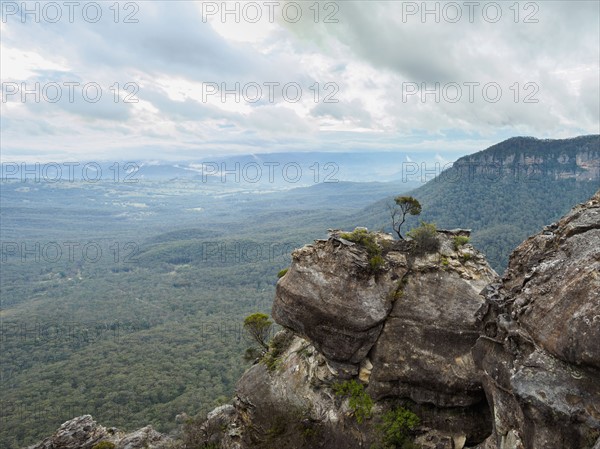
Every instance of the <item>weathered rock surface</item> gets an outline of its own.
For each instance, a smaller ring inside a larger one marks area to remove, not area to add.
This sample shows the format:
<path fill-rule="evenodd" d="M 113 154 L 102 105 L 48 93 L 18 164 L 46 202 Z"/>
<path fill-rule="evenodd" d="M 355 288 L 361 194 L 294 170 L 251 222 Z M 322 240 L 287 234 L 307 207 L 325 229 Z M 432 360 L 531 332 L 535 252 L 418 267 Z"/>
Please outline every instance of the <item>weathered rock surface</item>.
<path fill-rule="evenodd" d="M 374 398 L 406 397 L 420 403 L 430 403 L 440 407 L 467 406 L 484 401 L 483 389 L 476 375 L 470 351 L 479 335 L 475 314 L 484 301 L 479 292 L 497 277 L 483 257 L 469 245 L 455 248 L 454 236 L 469 234 L 464 230 L 438 232 L 441 248 L 436 253 L 415 257 L 409 250 L 391 247 L 384 251 L 386 267 L 377 274 L 369 273 L 369 255 L 361 245 L 348 242 L 335 236 L 326 241 L 318 241 L 293 253 L 293 262 L 287 273 L 278 283 L 273 312 L 276 321 L 308 339 L 337 368 L 335 362 L 342 363 L 347 373 L 356 375 L 359 363 L 371 365 L 368 370 L 362 369 L 362 380 L 370 384 L 369 390 Z"/>
<path fill-rule="evenodd" d="M 391 310 L 395 281 L 406 272 L 405 260 L 400 258 L 392 269 L 375 276 L 369 274 L 369 256 L 366 249 L 356 244 L 337 237 L 324 241 L 319 241 L 292 252 L 293 263 L 285 276 L 278 282 L 276 296 L 272 312 L 273 318 L 280 324 L 309 339 L 330 360 L 344 363 L 359 363 L 366 355 L 380 334 L 385 319 Z"/>
<path fill-rule="evenodd" d="M 97 444 L 106 441 L 114 444 L 116 449 L 157 449 L 166 447 L 172 439 L 154 430 L 151 426 L 147 426 L 134 432 L 128 434 L 115 428 L 106 428 L 96 423 L 90 415 L 83 415 L 66 422 L 51 436 L 27 449 L 91 449 Z"/>
<path fill-rule="evenodd" d="M 479 292 L 489 283 L 496 279 L 496 275 L 487 265 L 483 256 L 475 251 L 468 245 L 457 251 L 453 246 L 452 238 L 443 239 L 439 253 L 417 258 L 412 262 L 410 273 L 404 277 L 403 284 L 382 332 L 369 357 L 373 365 L 369 389 L 374 398 L 393 396 L 410 398 L 416 402 L 427 403 L 442 407 L 467 406 L 484 401 L 483 389 L 478 379 L 470 351 L 479 336 L 475 314 L 484 302 Z"/>
<path fill-rule="evenodd" d="M 576 207 L 557 223 L 547 227 L 540 233 L 526 240 L 513 253 L 502 284 L 489 286 L 486 293 L 487 299 L 479 314 L 482 318 L 482 334 L 473 350 L 476 365 L 481 371 L 481 377 L 494 415 L 494 434 L 490 441 L 498 449 L 525 448 L 588 449 L 598 445 L 600 432 L 600 191 L 590 201 Z"/>
<path fill-rule="evenodd" d="M 281 355 L 277 369 L 271 371 L 262 363 L 258 363 L 248 370 L 239 381 L 233 404 L 220 407 L 211 412 L 202 428 L 205 443 L 217 444 L 220 449 L 262 449 L 275 448 L 298 449 L 340 449 L 369 448 L 381 435 L 378 429 L 383 411 L 398 405 L 397 401 L 382 400 L 375 404 L 372 417 L 358 424 L 348 400 L 335 394 L 331 385 L 340 380 L 327 360 L 307 341 L 299 337 L 294 337 L 289 347 Z M 487 404 L 483 403 L 483 408 L 476 411 L 454 408 L 445 410 L 413 404 L 415 410 L 423 421 L 419 429 L 419 447 L 425 449 L 462 449 L 467 441 L 465 434 L 465 423 L 477 422 L 479 414 L 486 414 Z M 478 440 L 480 441 L 487 436 L 489 431 Z"/>
<path fill-rule="evenodd" d="M 575 208 L 556 224 L 546 227 L 544 231 L 526 240 L 512 254 L 502 290 L 510 297 L 510 311 L 513 317 L 518 318 L 519 325 L 543 348 L 562 360 L 578 365 L 585 365 L 600 369 L 600 196 L 597 194 L 588 204 Z"/>
<path fill-rule="evenodd" d="M 330 387 L 336 378 L 324 357 L 307 341 L 299 337 L 293 337 L 288 347 L 280 357 L 277 369 L 271 371 L 262 363 L 256 364 L 245 373 L 239 381 L 232 406 L 224 406 L 212 412 L 202 429 L 207 442 L 219 442 L 221 448 L 233 449 L 250 448 L 327 448 L 336 449 L 356 447 L 357 439 L 364 439 L 350 415 L 348 406 L 335 396 Z"/>
<path fill-rule="evenodd" d="M 290 347 L 281 355 L 278 367 L 270 372 L 262 362 L 254 366 L 239 380 L 232 409 L 224 409 L 206 423 L 205 430 L 208 442 L 212 427 L 225 427 L 221 448 L 234 449 L 273 447 L 300 448 L 349 448 L 368 447 L 378 439 L 377 421 L 385 411 L 401 400 L 409 404 L 421 418 L 419 442 L 423 448 L 460 448 L 483 441 L 491 432 L 489 409 L 470 352 L 479 335 L 475 314 L 485 301 L 479 292 L 498 277 L 482 256 L 469 245 L 456 246 L 454 237 L 468 235 L 468 230 L 438 232 L 440 249 L 432 254 L 421 254 L 406 242 L 393 242 L 389 236 L 378 233 L 375 237 L 382 247 L 383 265 L 376 271 L 369 264 L 370 255 L 365 247 L 345 240 L 336 232 L 327 240 L 318 241 L 294 252 L 291 267 L 278 283 L 272 316 L 296 335 Z M 368 386 L 367 391 L 376 402 L 374 419 L 358 424 L 349 407 L 332 389 L 332 383 L 354 377 Z"/>

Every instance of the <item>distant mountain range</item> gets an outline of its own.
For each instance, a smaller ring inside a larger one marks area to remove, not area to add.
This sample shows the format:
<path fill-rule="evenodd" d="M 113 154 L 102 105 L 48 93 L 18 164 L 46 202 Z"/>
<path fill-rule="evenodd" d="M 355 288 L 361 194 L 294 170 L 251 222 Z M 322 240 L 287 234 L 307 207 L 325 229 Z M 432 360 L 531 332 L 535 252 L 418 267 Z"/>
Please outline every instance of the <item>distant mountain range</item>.
<path fill-rule="evenodd" d="M 434 150 L 429 151 L 367 152 L 344 153 L 328 152 L 307 152 L 271 153 L 223 156 L 181 161 L 152 161 L 148 160 L 128 161 L 86 161 L 38 164 L 18 162 L 2 162 L 2 181 L 63 181 L 72 179 L 76 181 L 123 181 L 130 183 L 141 180 L 163 181 L 168 180 L 186 180 L 228 188 L 232 185 L 250 187 L 286 189 L 309 186 L 320 183 L 353 182 L 388 182 L 413 180 L 416 167 L 441 161 L 445 164 L 451 164 L 451 160 L 445 161 Z"/>

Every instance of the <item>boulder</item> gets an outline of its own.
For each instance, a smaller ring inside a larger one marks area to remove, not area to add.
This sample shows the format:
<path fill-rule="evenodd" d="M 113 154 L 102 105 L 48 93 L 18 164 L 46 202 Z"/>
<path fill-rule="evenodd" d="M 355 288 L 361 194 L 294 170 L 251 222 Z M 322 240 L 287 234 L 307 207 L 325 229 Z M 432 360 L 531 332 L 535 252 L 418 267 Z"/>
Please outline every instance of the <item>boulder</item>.
<path fill-rule="evenodd" d="M 91 415 L 84 415 L 70 420 L 62 424 L 58 430 L 51 436 L 27 449 L 91 449 L 96 445 L 102 442 L 106 442 L 114 444 L 115 449 L 157 449 L 165 447 L 171 442 L 170 438 L 154 430 L 151 426 L 147 426 L 134 432 L 128 434 L 115 428 L 106 428 L 96 423 Z"/>
<path fill-rule="evenodd" d="M 277 282 L 276 295 L 271 314 L 275 321 L 311 341 L 320 352 L 331 361 L 358 365 L 365 357 L 380 334 L 384 321 L 392 308 L 393 294 L 399 280 L 407 270 L 405 258 L 388 262 L 388 269 L 376 274 L 369 271 L 369 255 L 366 249 L 359 245 L 337 237 L 332 237 L 325 241 L 317 241 L 293 252 L 291 265 L 287 273 Z"/>

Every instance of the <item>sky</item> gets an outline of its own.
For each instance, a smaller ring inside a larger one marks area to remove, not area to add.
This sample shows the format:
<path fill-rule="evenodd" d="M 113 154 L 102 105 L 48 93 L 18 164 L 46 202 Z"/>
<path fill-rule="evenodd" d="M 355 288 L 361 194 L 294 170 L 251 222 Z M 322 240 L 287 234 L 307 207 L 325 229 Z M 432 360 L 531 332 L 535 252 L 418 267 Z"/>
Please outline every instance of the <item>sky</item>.
<path fill-rule="evenodd" d="M 1 2 L 2 12 L 0 49 L 2 90 L 0 148 L 2 161 L 97 160 L 198 160 L 207 156 L 279 152 L 434 151 L 445 161 L 483 149 L 512 136 L 561 138 L 600 133 L 600 14 L 598 1 L 480 2 L 323 1 L 279 2 L 110 1 L 90 2 Z"/>

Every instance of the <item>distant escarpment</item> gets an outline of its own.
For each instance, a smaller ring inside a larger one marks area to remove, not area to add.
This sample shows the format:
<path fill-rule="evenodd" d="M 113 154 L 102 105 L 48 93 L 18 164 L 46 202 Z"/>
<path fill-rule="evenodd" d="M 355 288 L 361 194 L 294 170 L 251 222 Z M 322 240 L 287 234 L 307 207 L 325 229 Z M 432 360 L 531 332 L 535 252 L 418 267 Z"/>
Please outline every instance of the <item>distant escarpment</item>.
<path fill-rule="evenodd" d="M 449 178 L 456 177 L 469 180 L 474 176 L 481 177 L 491 182 L 507 177 L 518 182 L 534 183 L 543 179 L 587 181 L 600 182 L 600 135 L 591 135 L 568 139 L 538 139 L 530 137 L 517 137 L 506 140 L 489 148 L 484 151 L 460 158 L 451 169 L 456 173 L 448 174 Z"/>
<path fill-rule="evenodd" d="M 472 244 L 486 254 L 487 262 L 500 274 L 508 267 L 508 255 L 527 237 L 538 232 L 542 227 L 557 220 L 568 212 L 574 205 L 588 200 L 600 187 L 600 135 L 589 135 L 566 139 L 538 139 L 530 137 L 517 137 L 511 138 L 478 152 L 459 158 L 450 166 L 420 165 L 408 162 L 403 173 L 405 179 L 416 179 L 423 182 L 435 173 L 440 175 L 409 193 L 423 204 L 422 214 L 417 218 L 412 216 L 408 221 L 409 226 L 421 219 L 432 222 L 444 227 L 466 227 L 472 229 Z M 349 224 L 369 226 L 374 229 L 389 229 L 389 216 L 386 204 L 394 200 L 390 197 L 377 202 L 357 213 Z"/>

